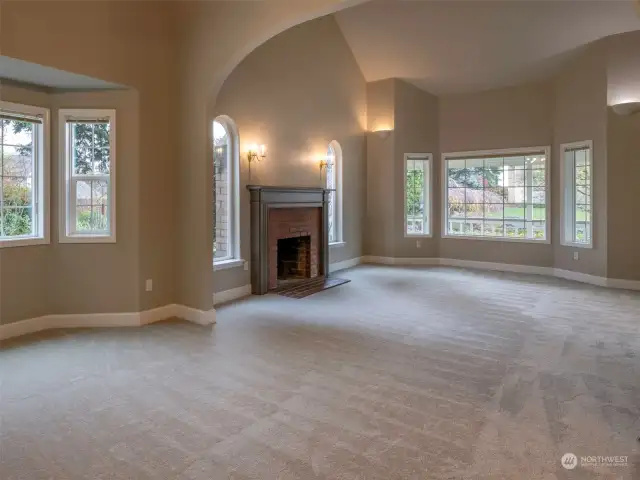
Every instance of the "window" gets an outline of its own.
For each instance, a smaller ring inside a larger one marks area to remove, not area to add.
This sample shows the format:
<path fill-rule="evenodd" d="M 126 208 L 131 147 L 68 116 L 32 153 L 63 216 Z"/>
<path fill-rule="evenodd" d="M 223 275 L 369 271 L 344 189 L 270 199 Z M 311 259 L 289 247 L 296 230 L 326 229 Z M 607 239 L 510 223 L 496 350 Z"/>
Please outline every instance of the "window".
<path fill-rule="evenodd" d="M 405 236 L 431 236 L 431 200 L 430 196 L 431 174 L 431 159 L 433 157 L 429 154 L 405 154 Z"/>
<path fill-rule="evenodd" d="M 24 246 L 48 243 L 48 198 L 49 166 L 48 151 L 49 113 L 47 109 L 5 102 L 0 103 L 0 247 Z"/>
<path fill-rule="evenodd" d="M 561 156 L 563 163 L 561 184 L 563 189 L 562 196 L 563 200 L 561 226 L 562 224 L 562 244 L 590 248 L 592 245 L 592 141 L 561 145 Z"/>
<path fill-rule="evenodd" d="M 213 122 L 213 183 L 214 193 L 213 197 L 214 205 L 213 211 L 214 219 L 213 251 L 214 267 L 216 269 L 238 266 L 244 263 L 240 259 L 239 229 L 239 144 L 237 130 L 232 120 L 225 116 L 219 116 Z"/>
<path fill-rule="evenodd" d="M 116 148 L 115 144 L 116 130 L 114 110 L 60 110 L 59 114 L 61 134 L 61 145 L 64 171 L 60 178 L 63 183 L 61 190 L 62 213 L 60 220 L 60 241 L 80 243 L 107 243 L 116 241 L 116 212 L 115 208 Z"/>
<path fill-rule="evenodd" d="M 342 226 L 342 149 L 337 141 L 333 141 L 329 144 L 327 153 L 328 161 L 325 180 L 325 188 L 330 190 L 329 197 L 329 243 L 336 245 L 343 243 Z"/>
<path fill-rule="evenodd" d="M 547 163 L 549 149 L 545 146 L 535 148 L 517 149 L 487 152 L 475 152 L 444 155 L 444 174 L 445 190 L 443 224 L 444 236 L 454 238 L 458 237 L 541 242 L 549 243 L 548 222 L 548 176 Z"/>

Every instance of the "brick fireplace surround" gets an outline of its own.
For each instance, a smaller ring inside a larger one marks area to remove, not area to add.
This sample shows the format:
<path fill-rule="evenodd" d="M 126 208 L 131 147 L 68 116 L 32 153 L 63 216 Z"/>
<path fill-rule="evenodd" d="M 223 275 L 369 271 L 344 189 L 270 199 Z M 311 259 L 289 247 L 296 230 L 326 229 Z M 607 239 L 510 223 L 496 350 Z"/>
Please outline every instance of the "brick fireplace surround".
<path fill-rule="evenodd" d="M 248 185 L 251 197 L 251 275 L 252 293 L 262 295 L 278 286 L 277 264 L 278 260 L 278 240 L 288 238 L 310 236 L 310 278 L 328 274 L 328 190 L 314 187 L 276 187 Z"/>

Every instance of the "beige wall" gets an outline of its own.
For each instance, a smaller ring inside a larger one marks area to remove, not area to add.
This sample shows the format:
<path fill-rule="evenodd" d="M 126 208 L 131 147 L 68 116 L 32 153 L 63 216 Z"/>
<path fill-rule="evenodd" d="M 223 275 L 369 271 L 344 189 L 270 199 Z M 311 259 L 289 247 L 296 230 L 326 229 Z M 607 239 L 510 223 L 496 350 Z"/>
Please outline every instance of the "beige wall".
<path fill-rule="evenodd" d="M 469 94 L 443 96 L 439 100 L 440 149 L 442 153 L 540 146 L 551 146 L 553 140 L 552 107 L 552 93 L 550 84 L 542 83 Z M 553 265 L 553 247 L 548 244 L 541 244 L 460 239 L 440 239 L 439 257 L 501 263 L 508 263 L 548 267 Z M 442 195 L 441 189 L 435 194 Z"/>
<path fill-rule="evenodd" d="M 129 179 L 118 173 L 118 185 L 128 189 L 118 200 L 118 245 L 80 245 L 70 250 L 50 247 L 26 247 L 11 255 L 21 256 L 21 265 L 48 263 L 51 267 L 51 274 L 67 280 L 77 277 L 69 286 L 57 285 L 55 291 L 55 310 L 69 309 L 68 313 L 106 311 L 119 312 L 149 308 L 175 302 L 175 227 L 178 200 L 175 128 L 170 124 L 176 116 L 175 47 L 172 16 L 174 6 L 169 2 L 143 2 L 5 1 L 0 4 L 0 54 L 130 86 L 139 92 L 139 120 L 123 118 L 126 130 L 120 127 L 118 133 L 126 138 L 139 130 L 139 153 L 118 142 L 122 162 L 131 162 L 143 175 Z M 89 254 L 109 265 L 103 281 L 92 279 L 80 284 L 87 269 Z M 2 323 L 29 317 L 36 311 L 44 312 L 44 299 L 32 297 L 32 306 L 3 316 Z M 144 278 L 154 278 L 154 292 L 144 292 Z M 3 305 L 8 301 L 7 284 L 3 281 Z M 79 298 L 72 285 L 80 285 L 83 297 Z M 2 262 L 3 271 L 12 266 L 10 259 Z"/>
<path fill-rule="evenodd" d="M 240 134 L 241 196 L 241 250 L 244 260 L 250 260 L 249 199 L 246 184 L 301 186 L 320 186 L 319 156 L 325 156 L 329 142 L 336 139 L 343 149 L 344 221 L 344 247 L 331 247 L 330 263 L 361 256 L 365 186 L 365 169 L 364 132 L 366 117 L 366 84 L 357 64 L 333 17 L 328 16 L 299 25 L 271 39 L 247 56 L 230 75 L 221 89 L 210 115 L 211 121 L 218 114 L 229 115 L 236 123 Z M 213 283 L 215 292 L 250 284 L 249 272 L 239 268 L 214 271 Z M 244 146 L 253 143 L 268 145 L 268 155 L 265 160 L 252 164 L 250 180 Z"/>
<path fill-rule="evenodd" d="M 367 83 L 367 134 L 366 143 L 367 155 L 366 178 L 367 185 L 366 218 L 366 233 L 363 244 L 364 250 L 367 255 L 380 256 L 390 256 L 394 246 L 394 229 L 395 197 L 392 193 L 394 183 L 389 180 L 395 177 L 394 169 L 395 141 L 394 121 L 395 105 L 395 88 L 397 81 L 393 79 Z M 376 131 L 392 129 L 387 138 L 381 137 Z"/>
<path fill-rule="evenodd" d="M 47 314 L 49 306 L 48 278 L 49 266 L 49 246 L 39 246 L 15 248 L 0 248 L 0 324 L 22 319 L 36 317 Z M 0 84 L 0 100 L 37 106 L 51 109 L 51 97 L 45 92 Z"/>
<path fill-rule="evenodd" d="M 440 232 L 439 195 L 432 195 L 433 203 L 432 234 L 432 238 L 407 238 L 404 234 L 405 222 L 404 213 L 404 200 L 405 176 L 404 154 L 409 153 L 429 153 L 433 154 L 432 175 L 432 187 L 434 193 L 439 191 L 439 176 L 440 172 L 438 126 L 438 98 L 412 85 L 400 80 L 396 80 L 395 91 L 395 110 L 394 183 L 394 203 L 397 207 L 393 216 L 394 245 L 392 257 L 437 257 Z M 416 246 L 419 240 L 420 247 Z"/>
<path fill-rule="evenodd" d="M 101 313 L 117 311 L 133 312 L 140 309 L 138 269 L 129 260 L 137 257 L 140 221 L 137 195 L 139 179 L 139 113 L 138 94 L 134 91 L 53 93 L 4 85 L 0 91 L 0 100 L 50 108 L 51 128 L 50 159 L 50 245 L 0 249 L 2 297 L 0 304 L 0 324 L 48 314 Z M 118 177 L 116 185 L 118 235 L 116 244 L 59 244 L 58 238 L 61 155 L 58 134 L 58 112 L 59 108 L 116 108 L 118 141 L 116 153 Z"/>
<path fill-rule="evenodd" d="M 631 180 L 640 178 L 640 113 L 633 116 L 618 116 L 609 108 L 607 126 L 607 272 L 610 277 L 640 281 L 640 225 L 636 211 L 637 199 L 637 190 Z M 609 105 L 627 101 L 640 101 L 640 31 L 606 38 L 607 60 L 607 93 Z"/>
<path fill-rule="evenodd" d="M 554 136 L 552 178 L 553 198 L 552 203 L 554 262 L 556 268 L 600 276 L 607 276 L 607 111 L 606 103 L 607 85 L 605 65 L 605 53 L 601 42 L 586 47 L 574 61 L 564 67 L 563 71 L 556 77 L 554 87 L 554 114 L 553 118 Z M 593 198 L 594 206 L 593 249 L 578 249 L 562 246 L 560 242 L 560 169 L 561 165 L 560 152 L 560 144 L 586 140 L 593 140 Z M 574 254 L 577 250 L 580 259 L 574 261 Z"/>

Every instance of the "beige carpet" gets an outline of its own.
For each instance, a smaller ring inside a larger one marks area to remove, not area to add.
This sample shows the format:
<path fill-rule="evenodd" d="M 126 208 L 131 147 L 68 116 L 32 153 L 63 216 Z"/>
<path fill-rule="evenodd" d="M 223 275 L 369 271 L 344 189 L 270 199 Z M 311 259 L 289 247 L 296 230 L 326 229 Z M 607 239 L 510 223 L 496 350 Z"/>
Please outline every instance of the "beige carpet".
<path fill-rule="evenodd" d="M 637 437 L 640 433 L 640 295 L 539 277 L 434 268 L 359 267 L 339 274 L 352 282 L 297 301 L 272 294 L 220 308 L 215 328 L 171 321 L 138 329 L 91 330 L 50 333 L 6 343 L 0 355 L 1 406 L 0 479 L 369 479 L 640 479 Z M 628 456 L 628 466 L 582 466 L 568 471 L 560 465 L 560 456 L 568 451 L 580 456 Z"/>

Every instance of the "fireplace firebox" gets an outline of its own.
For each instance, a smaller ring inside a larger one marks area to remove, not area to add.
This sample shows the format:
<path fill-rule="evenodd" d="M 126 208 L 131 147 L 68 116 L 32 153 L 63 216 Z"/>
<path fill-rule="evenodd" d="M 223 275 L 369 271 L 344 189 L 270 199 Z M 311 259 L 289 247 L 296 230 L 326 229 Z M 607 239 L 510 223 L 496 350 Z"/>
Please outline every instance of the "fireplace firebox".
<path fill-rule="evenodd" d="M 299 237 L 277 239 L 277 279 L 279 284 L 283 282 L 294 280 L 309 278 L 311 273 L 311 251 L 310 253 L 311 240 L 311 236 L 303 236 Z"/>

